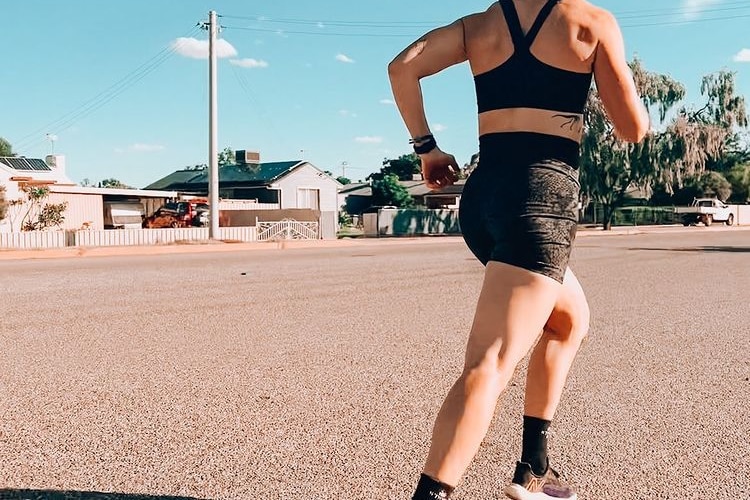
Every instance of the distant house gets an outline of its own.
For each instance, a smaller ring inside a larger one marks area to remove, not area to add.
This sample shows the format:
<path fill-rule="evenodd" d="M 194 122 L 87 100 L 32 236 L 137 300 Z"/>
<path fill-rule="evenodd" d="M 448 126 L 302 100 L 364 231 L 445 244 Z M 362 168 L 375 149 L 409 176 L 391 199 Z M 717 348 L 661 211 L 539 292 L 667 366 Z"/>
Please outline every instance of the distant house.
<path fill-rule="evenodd" d="M 338 191 L 342 185 L 335 179 L 309 162 L 302 160 L 275 162 L 259 162 L 259 154 L 245 151 L 236 151 L 236 164 L 226 165 L 219 169 L 219 196 L 225 200 L 254 200 L 266 208 L 282 210 L 295 209 L 309 209 L 319 214 L 323 237 L 334 237 L 338 224 Z M 178 170 L 144 188 L 151 189 L 177 191 L 185 194 L 208 195 L 209 169 L 200 170 Z"/>
<path fill-rule="evenodd" d="M 435 190 L 428 188 L 423 180 L 398 181 L 406 188 L 416 205 L 430 209 L 457 208 L 462 193 L 465 180 L 461 180 L 450 186 Z M 371 185 L 367 183 L 359 183 L 345 186 L 339 193 L 341 206 L 345 206 L 347 213 L 354 215 L 360 214 L 373 206 Z"/>
<path fill-rule="evenodd" d="M 6 200 L 17 200 L 22 197 L 22 190 L 29 186 L 44 187 L 49 190 L 48 203 L 66 203 L 67 207 L 64 213 L 64 221 L 60 229 L 79 229 L 83 227 L 91 229 L 104 229 L 107 210 L 112 204 L 125 203 L 130 204 L 143 214 L 152 212 L 168 200 L 176 197 L 177 193 L 173 192 L 83 187 L 77 185 L 67 177 L 65 169 L 65 157 L 61 155 L 49 155 L 44 160 L 24 157 L 0 157 L 0 183 L 6 187 Z M 23 205 L 13 209 L 11 214 L 0 222 L 0 232 L 20 231 L 21 219 L 26 211 Z"/>

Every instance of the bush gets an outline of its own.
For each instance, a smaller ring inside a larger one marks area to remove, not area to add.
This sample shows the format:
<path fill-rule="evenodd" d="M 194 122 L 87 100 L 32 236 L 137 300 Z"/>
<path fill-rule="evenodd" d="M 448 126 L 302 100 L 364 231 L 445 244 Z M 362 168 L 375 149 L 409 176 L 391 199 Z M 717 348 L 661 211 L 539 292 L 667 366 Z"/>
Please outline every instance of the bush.
<path fill-rule="evenodd" d="M 5 218 L 7 211 L 8 206 L 8 202 L 6 201 L 5 194 L 6 189 L 5 186 L 0 186 L 0 221 L 1 221 Z"/>

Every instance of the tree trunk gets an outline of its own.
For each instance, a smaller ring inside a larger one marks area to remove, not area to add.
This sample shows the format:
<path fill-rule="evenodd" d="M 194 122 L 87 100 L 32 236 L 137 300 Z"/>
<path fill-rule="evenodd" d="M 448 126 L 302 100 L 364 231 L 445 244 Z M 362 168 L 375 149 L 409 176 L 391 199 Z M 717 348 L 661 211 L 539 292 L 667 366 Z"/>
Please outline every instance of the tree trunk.
<path fill-rule="evenodd" d="M 603 208 L 604 208 L 603 213 L 603 229 L 606 231 L 610 231 L 612 228 L 612 222 L 614 215 L 615 210 L 614 206 L 610 204 L 606 204 Z"/>

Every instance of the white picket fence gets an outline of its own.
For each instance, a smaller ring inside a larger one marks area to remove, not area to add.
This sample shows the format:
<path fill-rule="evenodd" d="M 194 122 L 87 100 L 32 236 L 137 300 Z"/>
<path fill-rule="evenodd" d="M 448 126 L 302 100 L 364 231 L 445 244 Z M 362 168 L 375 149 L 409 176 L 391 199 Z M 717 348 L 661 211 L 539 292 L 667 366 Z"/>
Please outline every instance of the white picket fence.
<path fill-rule="evenodd" d="M 167 229 L 136 229 L 114 230 L 45 231 L 6 233 L 0 233 L 0 248 L 13 249 L 38 249 L 61 248 L 68 246 L 75 247 L 132 246 L 173 244 L 184 241 L 205 241 L 209 239 L 208 228 L 171 228 Z M 254 242 L 258 240 L 256 227 L 227 227 L 221 228 L 217 239 L 228 241 Z"/>
<path fill-rule="evenodd" d="M 4 248 L 9 249 L 37 249 L 60 248 L 67 246 L 67 233 L 63 231 L 46 232 L 48 231 L 31 231 L 29 232 L 20 232 L 0 233 L 0 249 Z"/>

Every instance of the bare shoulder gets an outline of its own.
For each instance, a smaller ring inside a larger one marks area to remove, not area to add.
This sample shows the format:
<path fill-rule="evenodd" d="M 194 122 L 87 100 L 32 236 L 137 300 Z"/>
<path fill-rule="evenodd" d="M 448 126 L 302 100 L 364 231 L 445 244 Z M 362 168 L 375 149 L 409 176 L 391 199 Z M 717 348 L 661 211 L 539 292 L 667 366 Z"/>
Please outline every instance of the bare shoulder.
<path fill-rule="evenodd" d="M 613 31 L 612 30 L 617 28 L 617 22 L 613 14 L 607 10 L 591 3 L 585 0 L 563 0 L 563 4 L 566 8 L 568 14 L 575 22 L 588 29 L 598 38 L 604 38 Z"/>
<path fill-rule="evenodd" d="M 497 33 L 499 25 L 502 21 L 502 17 L 501 8 L 498 2 L 494 2 L 484 11 L 470 14 L 463 17 L 459 20 L 463 25 L 466 32 L 466 39 L 482 40 Z"/>

